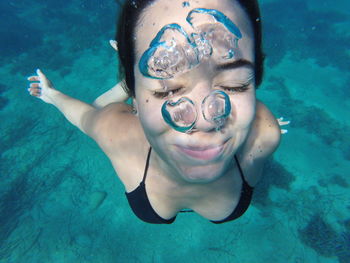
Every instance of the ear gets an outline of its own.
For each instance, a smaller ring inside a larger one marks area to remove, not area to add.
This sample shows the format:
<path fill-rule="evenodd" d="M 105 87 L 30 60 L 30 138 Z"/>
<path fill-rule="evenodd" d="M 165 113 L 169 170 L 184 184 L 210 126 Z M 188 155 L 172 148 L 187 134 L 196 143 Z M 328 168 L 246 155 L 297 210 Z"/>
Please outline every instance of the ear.
<path fill-rule="evenodd" d="M 109 42 L 113 49 L 118 52 L 118 45 L 117 41 L 113 40 L 109 40 Z"/>
<path fill-rule="evenodd" d="M 139 109 L 138 108 L 138 104 L 135 98 L 133 98 L 132 101 L 133 107 L 133 111 L 136 116 L 138 116 Z"/>

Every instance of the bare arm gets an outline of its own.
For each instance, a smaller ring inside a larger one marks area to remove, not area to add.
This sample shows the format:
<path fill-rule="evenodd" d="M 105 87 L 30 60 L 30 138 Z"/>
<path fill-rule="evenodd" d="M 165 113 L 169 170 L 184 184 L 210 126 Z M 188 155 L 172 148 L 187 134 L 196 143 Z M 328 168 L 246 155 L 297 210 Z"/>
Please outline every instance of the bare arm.
<path fill-rule="evenodd" d="M 124 81 L 120 81 L 120 82 L 116 84 L 116 85 L 106 92 L 101 95 L 97 98 L 95 100 L 92 105 L 97 108 L 102 108 L 108 105 L 108 104 L 115 103 L 123 102 L 128 99 L 128 95 L 125 91 L 122 85 L 126 85 Z"/>
<path fill-rule="evenodd" d="M 91 131 L 91 125 L 86 125 L 88 116 L 94 116 L 97 109 L 91 105 L 81 101 L 68 96 L 57 90 L 53 86 L 49 79 L 38 69 L 35 75 L 28 78 L 29 81 L 31 81 L 29 91 L 31 95 L 36 97 L 42 100 L 47 103 L 55 106 L 67 119 L 70 122 L 77 127 L 86 134 L 90 135 Z"/>
<path fill-rule="evenodd" d="M 126 84 L 124 80 L 122 80 L 109 90 L 106 92 L 102 94 L 97 98 L 95 100 L 92 105 L 96 107 L 97 108 L 102 108 L 112 103 L 118 103 L 123 102 L 127 100 L 129 96 L 128 95 L 124 88 Z M 113 40 L 110 40 L 109 42 L 112 48 L 117 52 L 118 52 L 118 46 L 117 41 Z"/>
<path fill-rule="evenodd" d="M 281 131 L 280 126 L 278 121 L 273 114 L 264 103 L 258 100 L 257 105 L 257 114 L 256 118 L 257 118 L 256 126 L 261 135 L 257 136 L 259 144 L 263 147 L 264 151 L 259 154 L 262 158 L 266 158 L 273 154 L 279 145 L 281 137 Z"/>
<path fill-rule="evenodd" d="M 254 187 L 259 180 L 261 176 L 264 165 L 268 157 L 269 157 L 274 153 L 278 146 L 280 142 L 281 135 L 281 131 L 278 122 L 271 112 L 261 101 L 257 101 L 256 117 L 254 121 L 246 143 L 245 144 L 242 150 L 242 155 L 240 156 L 242 161 L 241 165 L 246 168 L 246 176 L 250 185 Z"/>

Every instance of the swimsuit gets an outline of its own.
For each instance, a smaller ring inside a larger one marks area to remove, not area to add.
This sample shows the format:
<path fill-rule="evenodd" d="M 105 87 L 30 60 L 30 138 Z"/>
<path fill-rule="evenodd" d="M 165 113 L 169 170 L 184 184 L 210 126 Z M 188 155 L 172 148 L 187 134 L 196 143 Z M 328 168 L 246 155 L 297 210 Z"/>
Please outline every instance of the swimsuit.
<path fill-rule="evenodd" d="M 145 183 L 147 173 L 149 165 L 150 157 L 152 148 L 150 147 L 147 158 L 143 179 L 139 186 L 134 190 L 128 193 L 125 193 L 128 200 L 130 206 L 136 216 L 143 221 L 148 223 L 159 224 L 169 224 L 173 223 L 177 216 L 169 219 L 165 219 L 161 217 L 155 212 L 150 203 L 146 192 Z M 236 155 L 235 154 L 235 159 L 239 169 L 242 180 L 242 188 L 240 198 L 238 203 L 236 207 L 230 215 L 224 219 L 219 221 L 210 221 L 216 224 L 218 224 L 234 220 L 243 215 L 248 208 L 252 199 L 253 189 L 246 181 Z M 194 212 L 191 210 L 183 210 L 179 212 Z"/>

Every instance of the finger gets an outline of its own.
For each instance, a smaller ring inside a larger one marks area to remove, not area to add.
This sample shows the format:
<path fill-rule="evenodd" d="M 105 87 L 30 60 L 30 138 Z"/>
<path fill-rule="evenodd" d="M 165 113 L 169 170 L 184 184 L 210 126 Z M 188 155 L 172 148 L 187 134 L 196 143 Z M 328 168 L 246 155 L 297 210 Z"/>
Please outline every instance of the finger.
<path fill-rule="evenodd" d="M 117 41 L 113 40 L 110 40 L 109 42 L 112 47 L 115 51 L 118 51 L 118 46 Z"/>
<path fill-rule="evenodd" d="M 281 129 L 281 134 L 284 134 L 288 133 L 288 130 L 284 129 Z"/>
<path fill-rule="evenodd" d="M 38 75 L 40 81 L 44 81 L 47 82 L 48 80 L 45 74 L 39 69 L 37 69 L 36 72 Z"/>
<path fill-rule="evenodd" d="M 40 97 L 41 95 L 41 89 L 32 88 L 28 89 L 28 90 L 31 96 Z"/>
<path fill-rule="evenodd" d="M 31 76 L 27 78 L 29 81 L 39 81 L 39 76 Z"/>
<path fill-rule="evenodd" d="M 38 74 L 39 78 L 45 78 L 46 77 L 43 72 L 39 69 L 37 69 L 36 72 Z"/>
<path fill-rule="evenodd" d="M 44 85 L 42 85 L 43 87 L 48 86 L 52 86 L 51 83 L 43 72 L 39 69 L 37 69 L 36 73 L 38 74 L 40 82 Z"/>
<path fill-rule="evenodd" d="M 41 95 L 41 92 L 39 91 L 35 91 L 37 92 L 33 92 L 33 96 L 38 97 L 42 96 Z"/>
<path fill-rule="evenodd" d="M 282 125 L 286 125 L 290 124 L 290 121 L 286 121 L 278 123 L 282 126 Z"/>
<path fill-rule="evenodd" d="M 35 87 L 30 87 L 32 88 L 28 88 L 27 90 L 32 93 L 40 92 L 41 94 L 41 88 Z"/>
<path fill-rule="evenodd" d="M 40 87 L 40 83 L 30 83 L 30 88 L 39 88 Z"/>

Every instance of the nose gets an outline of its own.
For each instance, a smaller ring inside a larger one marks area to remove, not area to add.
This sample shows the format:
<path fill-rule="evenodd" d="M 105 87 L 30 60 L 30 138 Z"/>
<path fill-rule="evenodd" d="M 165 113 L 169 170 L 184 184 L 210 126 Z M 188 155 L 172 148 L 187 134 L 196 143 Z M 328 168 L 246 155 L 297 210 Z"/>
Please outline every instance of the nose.
<path fill-rule="evenodd" d="M 193 90 L 192 94 L 190 94 L 190 95 L 192 99 L 195 103 L 197 112 L 198 112 L 197 120 L 195 126 L 193 127 L 193 131 L 197 131 L 208 132 L 215 131 L 217 127 L 214 122 L 208 122 L 210 121 L 206 120 L 202 110 L 202 104 L 204 100 L 210 93 L 212 91 L 210 83 L 199 83 Z"/>
<path fill-rule="evenodd" d="M 209 122 L 206 120 L 205 120 L 203 115 L 200 110 L 200 115 L 199 113 L 197 121 L 196 123 L 194 127 L 193 126 L 193 131 L 197 131 L 208 132 L 216 131 L 217 125 L 216 127 L 215 123 Z"/>

